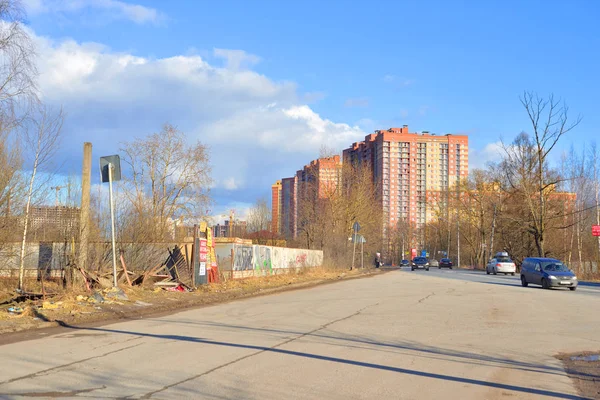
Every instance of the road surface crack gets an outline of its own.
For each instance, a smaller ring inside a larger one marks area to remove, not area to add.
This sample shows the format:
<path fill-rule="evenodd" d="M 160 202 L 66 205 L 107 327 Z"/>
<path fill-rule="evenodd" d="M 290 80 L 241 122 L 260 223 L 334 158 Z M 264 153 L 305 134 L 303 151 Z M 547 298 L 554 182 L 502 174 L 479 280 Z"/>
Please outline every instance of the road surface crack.
<path fill-rule="evenodd" d="M 204 372 L 163 387 L 155 391 L 147 393 L 139 399 L 149 399 L 154 395 L 167 390 L 171 388 L 199 378 L 207 375 L 211 373 L 242 361 L 260 354 L 273 350 L 297 340 L 301 339 L 307 336 L 309 336 L 334 324 L 348 320 L 359 315 L 367 309 L 378 305 L 381 303 L 377 303 L 368 305 L 351 314 L 322 325 L 310 331 L 284 341 L 273 346 L 256 351 L 252 353 L 216 367 Z"/>
<path fill-rule="evenodd" d="M 422 303 L 429 298 L 435 295 L 435 292 L 433 292 L 428 295 L 418 300 L 418 303 Z"/>
<path fill-rule="evenodd" d="M 19 393 L 9 394 L 12 396 L 35 397 L 55 398 L 66 397 L 78 397 L 79 394 L 88 393 L 96 390 L 105 389 L 107 386 L 101 386 L 101 387 L 85 389 L 75 390 L 64 392 L 57 392 L 59 391 L 51 392 L 31 392 Z"/>
<path fill-rule="evenodd" d="M 40 371 L 27 375 L 7 380 L 7 381 L 0 382 L 0 385 L 2 385 L 18 381 L 37 377 L 61 369 L 82 363 L 95 359 L 101 358 L 113 354 L 136 347 L 141 345 L 144 343 L 139 343 L 134 345 L 125 347 L 105 353 L 98 355 L 75 361 L 67 364 L 61 365 L 44 370 Z"/>

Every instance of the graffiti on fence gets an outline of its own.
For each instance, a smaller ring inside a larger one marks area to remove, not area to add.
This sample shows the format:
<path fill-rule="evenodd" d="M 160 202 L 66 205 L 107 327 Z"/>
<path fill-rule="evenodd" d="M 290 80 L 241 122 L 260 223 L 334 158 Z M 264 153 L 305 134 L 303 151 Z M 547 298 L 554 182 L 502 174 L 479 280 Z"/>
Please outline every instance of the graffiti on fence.
<path fill-rule="evenodd" d="M 254 260 L 255 270 L 272 271 L 271 247 L 256 245 L 253 246 L 254 252 Z"/>
<path fill-rule="evenodd" d="M 251 270 L 253 267 L 253 247 L 244 245 L 234 245 L 234 260 L 233 269 L 237 271 L 244 270 Z"/>

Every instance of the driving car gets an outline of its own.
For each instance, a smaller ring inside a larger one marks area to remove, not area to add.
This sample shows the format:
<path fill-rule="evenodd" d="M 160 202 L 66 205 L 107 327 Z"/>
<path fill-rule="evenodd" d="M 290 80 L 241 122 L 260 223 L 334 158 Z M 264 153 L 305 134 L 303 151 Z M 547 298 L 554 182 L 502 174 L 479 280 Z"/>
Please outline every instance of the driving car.
<path fill-rule="evenodd" d="M 409 260 L 405 259 L 401 260 L 400 266 L 405 267 L 410 266 L 410 264 Z"/>
<path fill-rule="evenodd" d="M 453 264 L 450 258 L 442 258 L 439 263 L 438 269 L 445 268 L 453 269 Z"/>
<path fill-rule="evenodd" d="M 411 267 L 411 271 L 413 271 L 416 269 L 424 269 L 429 272 L 429 260 L 425 257 L 414 257 L 412 261 Z"/>
<path fill-rule="evenodd" d="M 439 269 L 439 264 L 438 260 L 434 259 L 430 259 L 429 262 L 429 266 L 432 267 L 438 267 Z"/>
<path fill-rule="evenodd" d="M 506 275 L 510 273 L 510 274 L 514 276 L 516 272 L 516 266 L 514 262 L 510 258 L 507 252 L 498 252 L 495 257 L 490 260 L 486 266 L 486 272 L 488 275 L 491 273 L 496 276 L 498 273 L 502 273 Z"/>
<path fill-rule="evenodd" d="M 536 284 L 541 285 L 545 290 L 553 287 L 567 287 L 572 291 L 576 290 L 578 283 L 577 277 L 564 263 L 557 259 L 547 258 L 530 257 L 524 259 L 521 268 L 521 282 L 523 287 L 526 287 L 530 284 Z"/>

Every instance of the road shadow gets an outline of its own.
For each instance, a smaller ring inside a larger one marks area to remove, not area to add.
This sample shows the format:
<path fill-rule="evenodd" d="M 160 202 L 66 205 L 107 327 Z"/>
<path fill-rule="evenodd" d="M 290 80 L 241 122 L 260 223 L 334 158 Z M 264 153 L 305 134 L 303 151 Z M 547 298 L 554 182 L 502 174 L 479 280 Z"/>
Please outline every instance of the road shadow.
<path fill-rule="evenodd" d="M 192 343 L 252 350 L 256 351 L 253 355 L 267 352 L 289 356 L 300 357 L 335 363 L 398 373 L 403 374 L 479 386 L 487 387 L 561 399 L 581 399 L 581 397 L 547 390 L 474 379 L 397 367 L 387 365 L 363 362 L 361 361 L 282 349 L 278 347 L 298 338 L 290 339 L 271 347 L 212 340 L 198 337 L 179 335 L 159 334 L 113 329 L 98 327 L 83 328 L 62 323 L 63 327 L 71 329 L 89 331 L 128 335 L 160 339 L 180 341 Z M 363 341 L 364 343 L 377 344 L 377 342 Z M 307 335 L 305 332 L 300 335 Z M 563 371 L 562 369 L 554 368 L 558 370 Z M 422 348 L 417 350 L 424 351 Z"/>
<path fill-rule="evenodd" d="M 425 358 L 476 365 L 492 366 L 545 374 L 564 376 L 564 369 L 541 364 L 529 363 L 503 357 L 441 348 L 427 345 L 413 341 L 393 342 L 385 342 L 367 339 L 363 337 L 349 336 L 336 336 L 315 332 L 309 333 L 291 330 L 266 328 L 248 327 L 248 326 L 202 321 L 159 319 L 146 319 L 146 321 L 160 322 L 172 324 L 190 325 L 207 328 L 227 329 L 232 332 L 237 331 L 255 332 L 269 334 L 276 334 L 285 336 L 294 335 L 302 336 L 305 340 L 311 337 L 330 340 L 339 343 L 344 346 L 370 350 L 374 349 L 360 345 L 382 347 L 383 351 L 398 350 L 406 351 L 405 354 L 421 358 Z M 600 378 L 600 376 L 593 375 L 592 378 Z M 447 357 L 455 358 L 459 360 L 452 360 Z"/>

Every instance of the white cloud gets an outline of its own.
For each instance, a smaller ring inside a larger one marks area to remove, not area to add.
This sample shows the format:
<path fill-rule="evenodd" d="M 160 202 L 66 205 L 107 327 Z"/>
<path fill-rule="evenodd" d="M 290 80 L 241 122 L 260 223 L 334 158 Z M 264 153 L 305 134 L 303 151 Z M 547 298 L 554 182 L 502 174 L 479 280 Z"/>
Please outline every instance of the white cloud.
<path fill-rule="evenodd" d="M 67 113 L 63 156 L 73 162 L 74 170 L 80 169 L 80 161 L 72 155 L 80 155 L 82 141 L 93 141 L 94 157 L 117 153 L 121 142 L 159 131 L 162 123 L 169 122 L 188 134 L 190 141 L 199 140 L 209 145 L 213 176 L 216 182 L 213 192 L 229 199 L 237 195 L 239 200 L 252 200 L 265 194 L 276 179 L 290 175 L 317 156 L 322 144 L 341 149 L 364 137 L 365 133 L 358 127 L 332 121 L 322 117 L 304 103 L 293 82 L 273 80 L 250 69 L 244 69 L 260 59 L 242 51 L 219 50 L 214 53 L 226 59 L 226 66 L 214 66 L 198 55 L 178 55 L 155 59 L 124 53 L 117 53 L 99 43 L 79 43 L 73 40 L 56 41 L 36 36 L 38 46 L 41 96 L 49 105 L 63 105 Z"/>
<path fill-rule="evenodd" d="M 484 148 L 480 150 L 470 147 L 469 150 L 469 170 L 477 169 L 485 168 L 488 162 L 496 162 L 500 161 L 504 151 L 503 150 L 502 144 L 499 140 L 498 142 L 488 143 Z"/>
<path fill-rule="evenodd" d="M 228 190 L 235 190 L 241 187 L 240 182 L 239 182 L 235 179 L 237 178 L 232 177 L 225 179 L 223 182 L 223 187 Z"/>
<path fill-rule="evenodd" d="M 28 12 L 33 15 L 45 13 L 60 14 L 75 14 L 90 10 L 97 13 L 101 13 L 113 19 L 126 19 L 138 24 L 150 23 L 155 24 L 164 21 L 165 16 L 155 9 L 136 4 L 132 4 L 118 0 L 25 0 L 24 4 Z"/>
<path fill-rule="evenodd" d="M 218 49 L 214 49 L 213 53 L 215 57 L 225 59 L 226 61 L 226 66 L 231 69 L 239 69 L 243 67 L 248 67 L 259 63 L 261 59 L 257 56 L 246 52 L 242 50 Z"/>

